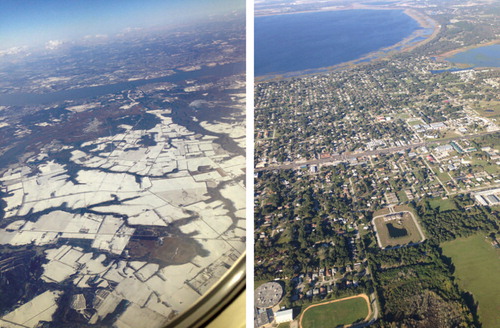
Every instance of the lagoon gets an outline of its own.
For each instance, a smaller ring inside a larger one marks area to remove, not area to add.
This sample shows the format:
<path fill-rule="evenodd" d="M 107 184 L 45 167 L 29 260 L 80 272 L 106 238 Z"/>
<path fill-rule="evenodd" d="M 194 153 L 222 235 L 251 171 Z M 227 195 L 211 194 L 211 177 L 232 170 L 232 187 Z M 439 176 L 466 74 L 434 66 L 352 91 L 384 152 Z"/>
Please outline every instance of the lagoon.
<path fill-rule="evenodd" d="M 500 67 L 500 44 L 495 44 L 493 45 L 484 46 L 475 48 L 461 52 L 449 58 L 448 57 L 448 61 L 455 63 L 466 64 L 470 65 L 474 67 Z"/>
<path fill-rule="evenodd" d="M 260 76 L 302 71 L 327 67 L 358 59 L 369 53 L 395 44 L 410 36 L 414 32 L 421 28 L 416 20 L 405 14 L 403 10 L 344 10 L 337 11 L 302 13 L 255 17 L 255 75 Z"/>

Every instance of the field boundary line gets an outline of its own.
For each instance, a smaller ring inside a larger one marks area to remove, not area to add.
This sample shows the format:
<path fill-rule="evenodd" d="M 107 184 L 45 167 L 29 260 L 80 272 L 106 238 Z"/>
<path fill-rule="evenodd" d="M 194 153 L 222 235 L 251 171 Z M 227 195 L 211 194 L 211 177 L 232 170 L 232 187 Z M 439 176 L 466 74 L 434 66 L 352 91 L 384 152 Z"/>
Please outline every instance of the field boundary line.
<path fill-rule="evenodd" d="M 299 328 L 303 328 L 302 324 L 302 320 L 306 311 L 310 309 L 311 308 L 319 306 L 348 300 L 356 298 L 362 298 L 366 301 L 368 308 L 368 313 L 366 317 L 363 322 L 368 322 L 373 313 L 371 307 L 369 298 L 366 294 L 362 293 L 364 294 L 360 294 L 330 301 L 311 305 L 306 308 L 302 313 L 299 320 Z M 353 326 L 353 324 L 349 324 L 344 326 L 345 328 Z"/>

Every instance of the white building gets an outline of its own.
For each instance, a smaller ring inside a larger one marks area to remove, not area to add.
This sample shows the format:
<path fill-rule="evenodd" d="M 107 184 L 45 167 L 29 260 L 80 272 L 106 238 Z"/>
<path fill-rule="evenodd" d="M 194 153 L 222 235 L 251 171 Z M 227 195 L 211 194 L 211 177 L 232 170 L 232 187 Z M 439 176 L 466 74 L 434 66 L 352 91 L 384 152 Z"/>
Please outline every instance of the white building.
<path fill-rule="evenodd" d="M 293 320 L 293 309 L 288 309 L 286 310 L 282 310 L 275 313 L 275 319 L 277 323 L 281 323 L 288 322 Z"/>
<path fill-rule="evenodd" d="M 494 188 L 496 189 L 492 189 L 473 193 L 473 195 L 478 203 L 484 206 L 489 206 L 500 205 L 500 188 Z"/>

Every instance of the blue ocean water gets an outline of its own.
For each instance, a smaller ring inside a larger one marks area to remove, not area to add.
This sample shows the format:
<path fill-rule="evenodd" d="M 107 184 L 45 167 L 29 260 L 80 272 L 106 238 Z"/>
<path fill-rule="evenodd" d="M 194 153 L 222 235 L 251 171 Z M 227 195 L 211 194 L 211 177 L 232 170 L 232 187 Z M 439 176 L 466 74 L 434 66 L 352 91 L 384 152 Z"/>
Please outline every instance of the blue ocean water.
<path fill-rule="evenodd" d="M 393 45 L 412 34 L 416 30 L 420 28 L 419 24 L 401 10 L 348 10 L 338 11 L 303 13 L 255 17 L 255 76 L 261 76 L 273 73 L 277 74 L 326 67 L 357 59 L 373 51 Z"/>
<path fill-rule="evenodd" d="M 500 44 L 493 45 L 485 46 L 468 50 L 457 54 L 447 60 L 454 63 L 462 63 L 471 65 L 475 67 L 500 67 Z"/>

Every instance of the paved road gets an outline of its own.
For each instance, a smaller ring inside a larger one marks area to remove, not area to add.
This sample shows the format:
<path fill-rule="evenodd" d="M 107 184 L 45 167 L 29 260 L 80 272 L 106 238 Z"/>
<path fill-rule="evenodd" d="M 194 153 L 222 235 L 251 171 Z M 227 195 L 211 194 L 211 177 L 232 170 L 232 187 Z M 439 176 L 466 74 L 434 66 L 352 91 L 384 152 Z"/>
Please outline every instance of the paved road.
<path fill-rule="evenodd" d="M 324 158 L 298 162 L 294 162 L 287 164 L 273 164 L 263 168 L 255 168 L 255 172 L 280 169 L 293 169 L 305 165 L 315 165 L 337 161 L 346 161 L 350 159 L 367 156 L 394 153 L 405 150 L 417 148 L 430 145 L 448 143 L 452 141 L 462 140 L 466 140 L 482 136 L 500 133 L 500 131 L 494 131 L 490 132 L 484 132 L 473 135 L 442 139 L 440 140 L 433 140 L 401 146 L 356 153 L 346 153 Z"/>
<path fill-rule="evenodd" d="M 434 171 L 431 167 L 429 163 L 422 156 L 421 158 L 423 163 L 426 165 L 430 172 L 432 172 L 432 173 L 442 187 L 445 191 L 447 196 L 451 195 L 448 189 L 444 183 L 443 183 L 439 177 Z"/>

